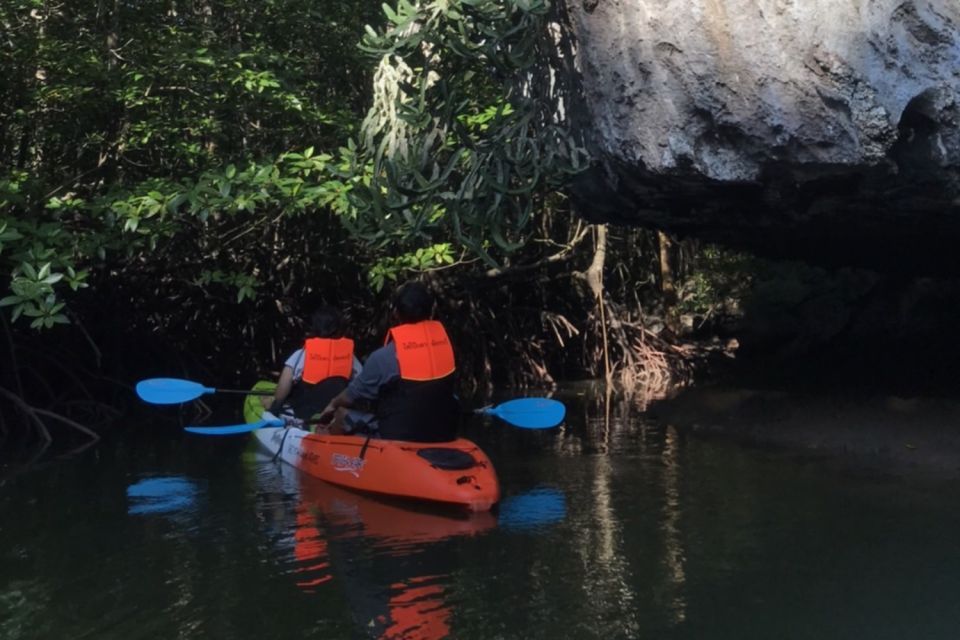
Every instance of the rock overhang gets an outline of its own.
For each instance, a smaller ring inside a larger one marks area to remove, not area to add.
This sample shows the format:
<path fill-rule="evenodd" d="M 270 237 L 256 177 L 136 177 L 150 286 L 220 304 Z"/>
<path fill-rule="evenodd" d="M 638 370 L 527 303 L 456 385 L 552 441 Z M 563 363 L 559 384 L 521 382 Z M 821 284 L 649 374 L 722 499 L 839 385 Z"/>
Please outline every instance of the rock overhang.
<path fill-rule="evenodd" d="M 901 272 L 960 275 L 960 261 L 953 255 L 960 240 L 960 4 L 952 0 L 909 1 L 751 0 L 629 0 L 603 3 L 568 5 L 581 99 L 571 118 L 592 152 L 596 164 L 574 181 L 573 194 L 583 215 L 594 221 L 647 226 L 708 239 L 773 257 L 799 258 L 823 264 L 860 266 Z"/>

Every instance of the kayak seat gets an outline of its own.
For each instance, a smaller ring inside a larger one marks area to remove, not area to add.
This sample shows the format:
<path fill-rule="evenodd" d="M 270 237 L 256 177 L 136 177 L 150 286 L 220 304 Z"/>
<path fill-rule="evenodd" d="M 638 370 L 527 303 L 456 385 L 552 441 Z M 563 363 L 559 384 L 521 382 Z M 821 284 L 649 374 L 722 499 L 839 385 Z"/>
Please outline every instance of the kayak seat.
<path fill-rule="evenodd" d="M 447 470 L 463 470 L 471 468 L 476 465 L 475 459 L 468 453 L 458 449 L 432 447 L 430 448 L 422 448 L 417 450 L 417 455 L 425 459 L 435 468 Z"/>

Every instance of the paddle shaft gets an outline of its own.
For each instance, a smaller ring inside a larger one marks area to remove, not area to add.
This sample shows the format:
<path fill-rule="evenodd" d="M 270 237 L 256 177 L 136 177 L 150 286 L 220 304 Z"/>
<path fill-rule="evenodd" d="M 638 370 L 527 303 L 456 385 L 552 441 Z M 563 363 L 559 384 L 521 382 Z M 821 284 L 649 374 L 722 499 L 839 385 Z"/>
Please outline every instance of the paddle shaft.
<path fill-rule="evenodd" d="M 273 396 L 275 392 L 271 391 L 247 390 L 221 389 L 214 389 L 213 392 L 219 393 L 242 394 L 246 395 L 267 396 Z"/>
<path fill-rule="evenodd" d="M 565 416 L 565 407 L 561 402 L 547 398 L 519 398 L 504 402 L 496 406 L 477 409 L 476 412 L 496 417 L 517 427 L 532 429 L 551 428 L 560 424 Z M 154 378 L 137 382 L 136 391 L 140 398 L 150 403 L 167 405 L 191 401 L 205 394 L 222 393 L 250 395 L 266 397 L 275 396 L 276 389 L 253 390 L 221 389 L 206 387 L 194 381 L 170 378 Z"/>
<path fill-rule="evenodd" d="M 546 398 L 521 398 L 508 401 L 492 407 L 485 407 L 475 410 L 478 413 L 494 416 L 516 427 L 528 429 L 545 429 L 555 427 L 561 423 L 565 415 L 565 407 L 561 402 Z M 250 423 L 220 427 L 210 427 L 188 426 L 186 430 L 193 433 L 212 435 L 229 435 L 248 432 L 262 428 L 291 426 L 305 428 L 313 424 L 329 424 L 331 421 L 323 422 L 316 418 L 310 418 L 303 420 L 273 416 Z M 228 390 L 217 390 L 195 385 L 199 390 L 198 394 L 220 391 L 230 393 L 247 393 L 246 391 Z M 254 391 L 255 395 L 271 395 L 269 391 Z M 143 391 L 141 397 L 145 394 L 150 395 Z"/>

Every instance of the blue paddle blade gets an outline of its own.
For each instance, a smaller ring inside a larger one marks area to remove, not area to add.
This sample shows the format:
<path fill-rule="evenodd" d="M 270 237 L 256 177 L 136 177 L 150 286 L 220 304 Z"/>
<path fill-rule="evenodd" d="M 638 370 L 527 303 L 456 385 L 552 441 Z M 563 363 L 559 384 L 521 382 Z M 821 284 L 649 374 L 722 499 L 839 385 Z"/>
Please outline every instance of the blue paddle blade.
<path fill-rule="evenodd" d="M 205 387 L 198 383 L 187 380 L 168 378 L 153 378 L 138 382 L 136 386 L 136 392 L 141 399 L 151 404 L 177 404 L 195 399 L 206 393 L 213 393 L 216 389 Z"/>
<path fill-rule="evenodd" d="M 495 416 L 517 427 L 531 429 L 542 429 L 555 427 L 563 421 L 565 414 L 565 404 L 556 400 L 545 398 L 521 398 L 508 401 L 497 406 L 485 408 L 479 411 L 485 414 Z"/>
<path fill-rule="evenodd" d="M 216 427 L 192 426 L 185 427 L 185 431 L 196 434 L 205 435 L 231 435 L 245 433 L 264 428 L 274 428 L 283 427 L 283 420 L 261 420 L 256 422 L 236 425 Z"/>

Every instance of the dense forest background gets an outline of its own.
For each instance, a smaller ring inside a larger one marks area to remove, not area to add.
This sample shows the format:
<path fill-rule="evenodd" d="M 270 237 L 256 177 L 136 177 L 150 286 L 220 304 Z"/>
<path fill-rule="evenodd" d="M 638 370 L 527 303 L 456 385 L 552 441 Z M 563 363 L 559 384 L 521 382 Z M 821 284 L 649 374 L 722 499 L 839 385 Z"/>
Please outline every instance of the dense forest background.
<path fill-rule="evenodd" d="M 620 229 L 588 224 L 563 193 L 568 180 L 590 164 L 589 150 L 563 120 L 576 95 L 553 70 L 570 67 L 562 10 L 541 0 L 466 0 L 385 6 L 362 2 L 199 0 L 5 0 L 0 5 L 0 264 L 3 279 L 0 357 L 0 438 L 22 442 L 49 441 L 53 434 L 93 438 L 122 409 L 137 378 L 158 375 L 193 377 L 222 387 L 246 385 L 276 368 L 301 339 L 301 317 L 322 300 L 342 307 L 365 353 L 382 340 L 388 298 L 396 282 L 415 276 L 430 281 L 458 347 L 459 367 L 466 387 L 551 385 L 556 380 L 600 377 L 648 398 L 685 383 L 710 355 L 732 354 L 732 328 L 744 314 L 749 292 L 764 294 L 767 324 L 784 327 L 777 310 L 811 302 L 834 310 L 824 335 L 842 333 L 851 314 L 844 301 L 868 296 L 878 280 L 869 274 L 781 266 L 647 229 Z"/>

